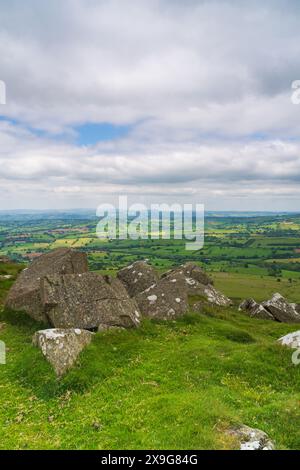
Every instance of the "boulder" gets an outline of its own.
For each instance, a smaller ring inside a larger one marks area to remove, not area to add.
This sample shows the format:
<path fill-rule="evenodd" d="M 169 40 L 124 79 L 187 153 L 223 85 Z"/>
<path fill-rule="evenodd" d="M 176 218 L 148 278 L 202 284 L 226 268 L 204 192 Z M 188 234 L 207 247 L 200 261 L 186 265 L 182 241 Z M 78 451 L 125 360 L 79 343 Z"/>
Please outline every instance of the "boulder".
<path fill-rule="evenodd" d="M 187 290 L 182 288 L 181 285 L 167 278 L 163 278 L 155 284 L 153 284 L 144 291 L 136 295 L 135 298 L 140 310 L 143 315 L 154 319 L 167 320 L 174 319 L 186 313 L 188 309 L 188 301 Z"/>
<path fill-rule="evenodd" d="M 41 349 L 44 356 L 53 367 L 57 376 L 60 377 L 73 366 L 80 353 L 91 341 L 93 333 L 80 329 L 47 329 L 36 332 L 33 338 L 33 344 Z"/>
<path fill-rule="evenodd" d="M 194 263 L 193 262 L 189 262 L 165 273 L 162 277 L 167 277 L 176 278 L 177 276 L 184 277 L 188 282 L 187 283 L 191 288 L 196 284 L 191 281 L 195 281 L 203 285 L 212 285 L 213 283 L 212 279 L 206 274 L 204 270 Z"/>
<path fill-rule="evenodd" d="M 138 294 L 144 291 L 152 285 L 157 283 L 158 279 L 158 275 L 152 266 L 151 266 L 145 261 L 138 261 L 120 270 L 117 275 L 118 279 L 123 283 L 127 290 L 130 296 L 133 297 Z"/>
<path fill-rule="evenodd" d="M 281 345 L 289 347 L 293 349 L 299 349 L 300 347 L 300 330 L 286 335 L 280 338 L 278 341 Z"/>
<path fill-rule="evenodd" d="M 10 290 L 5 303 L 5 307 L 9 309 L 24 311 L 34 319 L 38 321 L 46 321 L 40 294 L 40 284 L 45 276 L 55 274 L 63 274 L 82 273 L 87 272 L 88 268 L 86 254 L 69 249 L 62 248 L 40 256 L 31 263 L 28 268 L 23 270 Z"/>
<path fill-rule="evenodd" d="M 228 429 L 227 433 L 233 437 L 239 442 L 240 450 L 274 450 L 275 448 L 274 443 L 270 439 L 266 433 L 258 429 L 252 428 L 245 425 L 240 426 L 235 428 Z"/>
<path fill-rule="evenodd" d="M 179 267 L 164 274 L 162 278 L 167 280 L 172 283 L 176 283 L 179 288 L 186 291 L 187 295 L 191 295 L 203 297 L 203 300 L 218 306 L 228 306 L 232 303 L 230 299 L 213 287 L 211 280 L 202 269 L 193 263 L 187 263 Z"/>
<path fill-rule="evenodd" d="M 211 285 L 206 285 L 208 286 L 205 286 L 203 291 L 203 295 L 207 300 L 208 302 L 218 306 L 225 307 L 232 305 L 232 300 L 227 297 Z"/>
<path fill-rule="evenodd" d="M 264 308 L 264 306 L 258 303 L 254 300 L 254 299 L 250 298 L 245 300 L 240 304 L 239 309 L 240 311 L 244 311 L 251 317 L 268 320 L 276 320 L 273 316 L 269 311 Z"/>
<path fill-rule="evenodd" d="M 134 300 L 129 297 L 127 292 L 123 285 L 119 280 L 93 273 L 84 273 L 82 274 L 72 274 L 62 275 L 56 274 L 46 276 L 42 282 L 41 295 L 43 307 L 48 320 L 56 328 L 73 328 L 94 329 L 98 328 L 101 323 L 109 326 L 130 327 L 138 326 L 140 321 L 138 308 Z"/>
<path fill-rule="evenodd" d="M 300 323 L 300 314 L 297 309 L 297 304 L 289 303 L 280 293 L 275 293 L 270 300 L 263 302 L 262 305 L 266 310 L 272 314 L 275 319 L 280 322 L 291 323 Z"/>

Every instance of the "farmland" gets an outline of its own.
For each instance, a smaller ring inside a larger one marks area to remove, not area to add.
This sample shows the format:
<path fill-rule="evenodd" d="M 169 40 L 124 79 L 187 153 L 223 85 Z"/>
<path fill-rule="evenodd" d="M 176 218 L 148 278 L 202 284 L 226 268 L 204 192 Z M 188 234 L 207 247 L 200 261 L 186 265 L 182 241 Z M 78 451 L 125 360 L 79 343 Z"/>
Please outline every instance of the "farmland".
<path fill-rule="evenodd" d="M 209 272 L 218 273 L 221 281 L 221 273 L 236 274 L 251 277 L 276 279 L 276 282 L 287 282 L 292 285 L 300 280 L 300 215 L 296 214 L 207 213 L 205 220 L 205 241 L 203 249 L 196 251 L 188 251 L 185 247 L 185 240 L 148 239 L 108 240 L 105 236 L 98 238 L 96 234 L 96 226 L 98 221 L 92 212 L 82 211 L 77 213 L 67 212 L 22 213 L 10 214 L 4 212 L 0 214 L 0 256 L 4 255 L 19 263 L 27 263 L 42 253 L 61 247 L 79 249 L 87 253 L 91 270 L 111 273 L 137 259 L 148 259 L 158 270 L 162 271 L 189 260 L 197 262 Z"/>

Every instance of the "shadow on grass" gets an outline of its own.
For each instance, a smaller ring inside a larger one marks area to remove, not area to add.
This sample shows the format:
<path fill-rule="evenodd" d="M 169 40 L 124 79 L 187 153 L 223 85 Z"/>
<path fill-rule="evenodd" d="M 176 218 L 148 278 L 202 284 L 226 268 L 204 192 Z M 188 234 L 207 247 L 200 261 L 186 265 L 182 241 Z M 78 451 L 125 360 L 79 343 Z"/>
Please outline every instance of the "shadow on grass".
<path fill-rule="evenodd" d="M 38 322 L 29 317 L 25 312 L 19 311 L 14 311 L 9 309 L 5 309 L 0 312 L 0 319 L 5 322 L 13 326 L 28 328 L 28 332 L 33 331 L 37 331 L 41 329 L 49 328 L 49 325 L 41 322 Z"/>

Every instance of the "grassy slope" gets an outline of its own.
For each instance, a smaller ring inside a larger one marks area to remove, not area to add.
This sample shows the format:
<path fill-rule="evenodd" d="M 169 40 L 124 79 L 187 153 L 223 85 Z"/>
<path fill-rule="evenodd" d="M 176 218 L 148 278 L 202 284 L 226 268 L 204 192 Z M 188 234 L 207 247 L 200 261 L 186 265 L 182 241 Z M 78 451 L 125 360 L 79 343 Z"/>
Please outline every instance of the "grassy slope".
<path fill-rule="evenodd" d="M 21 315 L 0 313 L 0 321 L 7 322 L 0 334 L 9 349 L 7 366 L 0 365 L 0 427 L 2 431 L 0 448 L 50 448 L 128 449 L 132 448 L 193 449 L 231 448 L 236 445 L 226 437 L 223 431 L 228 424 L 241 422 L 264 429 L 276 442 L 278 448 L 300 449 L 299 409 L 300 391 L 300 366 L 296 367 L 292 364 L 290 351 L 276 345 L 276 339 L 285 333 L 296 330 L 297 326 L 249 319 L 233 309 L 224 310 L 208 309 L 205 315 L 190 315 L 175 323 L 153 323 L 145 321 L 140 330 L 97 334 L 92 344 L 81 354 L 78 366 L 58 382 L 39 351 L 31 346 L 31 338 L 38 325 Z M 235 278 L 236 293 L 240 289 Z"/>

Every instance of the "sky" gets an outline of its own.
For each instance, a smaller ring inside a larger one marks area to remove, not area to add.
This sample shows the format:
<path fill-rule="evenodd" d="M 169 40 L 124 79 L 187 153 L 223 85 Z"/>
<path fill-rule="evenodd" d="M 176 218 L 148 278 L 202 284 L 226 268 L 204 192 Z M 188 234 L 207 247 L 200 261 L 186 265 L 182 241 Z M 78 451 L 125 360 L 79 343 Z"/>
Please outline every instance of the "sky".
<path fill-rule="evenodd" d="M 0 104 L 0 209 L 42 209 L 95 208 L 103 202 L 117 203 L 118 195 L 128 195 L 129 202 L 157 203 L 204 204 L 207 210 L 300 211 L 300 105 L 294 104 L 292 83 L 300 78 L 300 2 L 291 0 L 242 1 L 226 0 L 55 0 L 12 0 L 0 3 L 0 80 L 6 84 L 6 104 Z"/>

